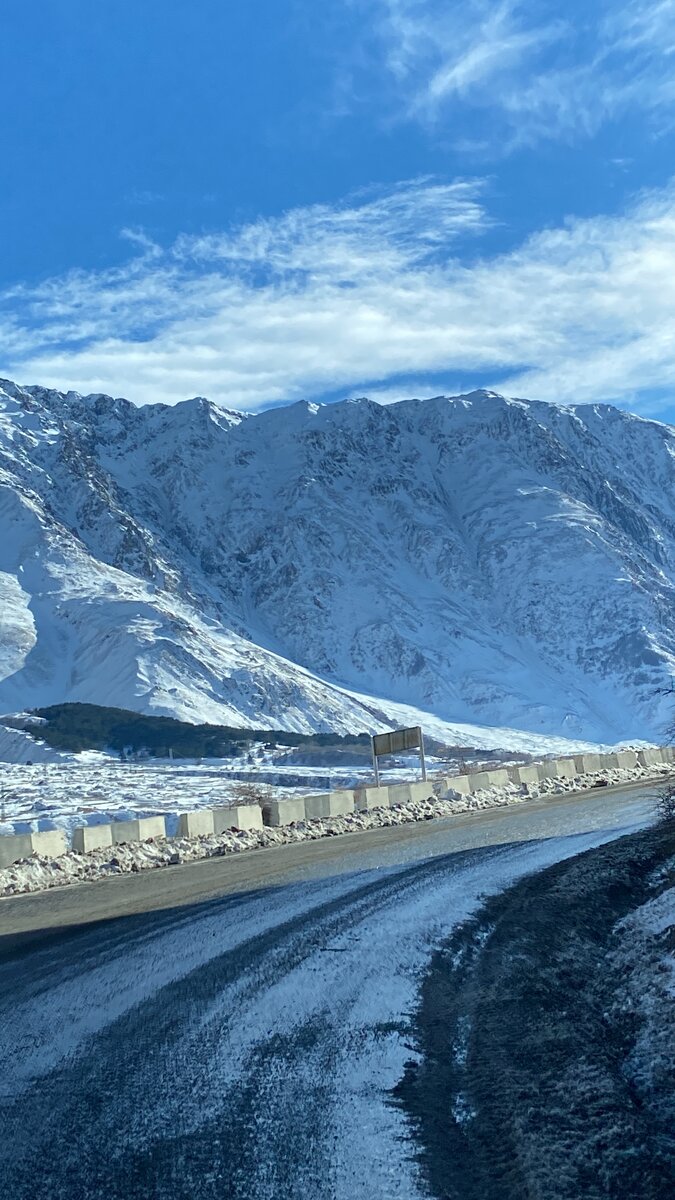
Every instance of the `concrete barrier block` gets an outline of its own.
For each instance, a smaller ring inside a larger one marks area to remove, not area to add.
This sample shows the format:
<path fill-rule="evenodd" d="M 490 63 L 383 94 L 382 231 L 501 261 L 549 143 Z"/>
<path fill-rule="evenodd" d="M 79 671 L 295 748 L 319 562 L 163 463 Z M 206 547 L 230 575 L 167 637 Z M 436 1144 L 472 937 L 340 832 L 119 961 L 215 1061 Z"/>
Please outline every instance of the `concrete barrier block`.
<path fill-rule="evenodd" d="M 112 827 L 108 824 L 77 827 L 73 832 L 73 850 L 79 853 L 83 853 L 102 848 L 110 847 L 113 843 Z"/>
<path fill-rule="evenodd" d="M 589 774 L 601 772 L 604 768 L 604 756 L 592 753 L 588 754 L 578 755 L 574 757 L 577 774 Z"/>
<path fill-rule="evenodd" d="M 208 809 L 202 809 L 180 814 L 178 824 L 178 837 L 193 838 L 203 836 L 211 836 L 215 833 L 213 811 Z"/>
<path fill-rule="evenodd" d="M 555 770 L 555 777 L 572 779 L 579 775 L 574 758 L 555 759 L 554 764 Z"/>
<path fill-rule="evenodd" d="M 604 754 L 603 759 L 604 769 L 607 770 L 617 769 L 619 765 L 617 754 Z"/>
<path fill-rule="evenodd" d="M 415 782 L 410 785 L 411 798 L 411 802 L 418 803 L 434 798 L 434 788 L 432 783 L 428 780 Z"/>
<path fill-rule="evenodd" d="M 221 834 L 233 828 L 241 830 L 259 830 L 263 828 L 263 814 L 259 804 L 249 804 L 251 805 L 227 806 L 215 808 L 212 812 L 215 834 Z"/>
<path fill-rule="evenodd" d="M 330 792 L 306 795 L 303 797 L 304 803 L 305 815 L 307 819 L 323 819 L 331 816 L 330 799 Z"/>
<path fill-rule="evenodd" d="M 431 781 L 418 781 L 412 783 L 389 785 L 388 790 L 389 802 L 390 806 L 417 803 L 434 797 L 434 787 Z"/>
<path fill-rule="evenodd" d="M 305 808 L 304 799 L 300 797 L 266 803 L 263 808 L 263 818 L 264 824 L 273 827 L 285 826 L 305 820 Z"/>
<path fill-rule="evenodd" d="M 638 764 L 646 769 L 653 767 L 663 765 L 663 755 L 661 750 L 657 748 L 648 748 L 637 752 L 637 756 Z"/>
<path fill-rule="evenodd" d="M 516 785 L 523 785 L 530 786 L 539 782 L 540 778 L 539 770 L 537 764 L 530 764 L 517 767 L 513 767 L 507 768 L 507 772 L 510 782 Z"/>
<path fill-rule="evenodd" d="M 66 853 L 68 849 L 68 845 L 65 834 L 60 830 L 53 830 L 51 831 L 41 831 L 30 835 L 32 852 L 50 858 L 57 858 Z"/>
<path fill-rule="evenodd" d="M 468 776 L 470 790 L 472 793 L 477 791 L 491 788 L 504 786 L 510 782 L 507 769 L 497 769 L 493 771 L 484 771 Z"/>
<path fill-rule="evenodd" d="M 675 761 L 675 747 L 671 746 L 666 746 L 661 748 L 662 758 L 662 762 L 669 763 Z"/>
<path fill-rule="evenodd" d="M 130 821 L 118 822 L 113 823 L 112 827 L 113 843 L 118 844 L 133 841 L 143 841 L 153 838 L 166 838 L 166 829 L 164 816 L 157 817 L 143 818 Z"/>
<path fill-rule="evenodd" d="M 539 775 L 539 780 L 546 779 L 573 779 L 578 773 L 577 766 L 575 766 L 574 758 L 546 758 L 545 762 L 537 762 L 537 768 Z"/>
<path fill-rule="evenodd" d="M 409 804 L 412 798 L 412 793 L 411 791 L 412 785 L 408 783 L 398 783 L 400 784 L 389 785 L 387 789 L 389 806 Z"/>
<path fill-rule="evenodd" d="M 365 811 L 379 807 L 390 807 L 389 794 L 389 789 L 386 787 L 369 787 L 365 788 L 354 789 L 354 802 L 356 810 L 361 811 Z"/>
<path fill-rule="evenodd" d="M 490 786 L 489 781 L 489 772 L 478 772 L 467 777 L 469 786 L 469 791 L 472 793 L 481 790 L 486 789 Z"/>
<path fill-rule="evenodd" d="M 441 782 L 441 796 L 444 797 L 450 792 L 454 792 L 460 795 L 466 795 L 470 794 L 469 776 L 465 775 L 459 775 L 455 776 L 444 776 Z"/>
<path fill-rule="evenodd" d="M 605 756 L 605 769 L 630 769 L 637 766 L 637 756 L 635 751 L 620 751 Z"/>
<path fill-rule="evenodd" d="M 0 836 L 0 869 L 9 866 L 20 859 L 29 857 L 32 853 L 31 834 L 22 834 L 20 835 L 4 835 Z"/>
<path fill-rule="evenodd" d="M 346 815 L 355 811 L 354 791 L 351 789 L 341 789 L 330 792 L 330 816 L 337 816 Z"/>
<path fill-rule="evenodd" d="M 35 833 L 5 836 L 0 836 L 0 869 L 7 867 L 24 858 L 28 858 L 35 853 L 48 858 L 57 858 L 66 853 L 68 848 L 65 835 L 61 830 L 54 830 Z"/>
<path fill-rule="evenodd" d="M 555 760 L 550 759 L 536 764 L 539 778 L 540 781 L 553 778 L 557 778 L 557 766 Z"/>
<path fill-rule="evenodd" d="M 306 815 L 308 819 L 323 819 L 345 815 L 354 812 L 354 791 L 350 789 L 342 789 L 331 792 L 304 796 Z"/>

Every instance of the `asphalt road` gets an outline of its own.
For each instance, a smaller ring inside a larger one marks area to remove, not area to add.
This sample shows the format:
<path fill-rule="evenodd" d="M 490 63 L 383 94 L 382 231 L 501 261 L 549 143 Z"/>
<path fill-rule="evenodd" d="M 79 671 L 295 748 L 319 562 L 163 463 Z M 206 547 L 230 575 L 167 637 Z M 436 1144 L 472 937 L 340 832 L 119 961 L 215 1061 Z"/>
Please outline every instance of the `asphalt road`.
<path fill-rule="evenodd" d="M 435 947 L 488 896 L 528 873 L 648 821 L 653 807 L 647 790 L 634 788 L 545 802 L 258 852 L 0 902 L 0 1197 L 4 1200 L 89 1200 L 141 1197 L 156 1200 L 342 1200 L 425 1196 L 406 1119 L 391 1097 L 411 1053 L 407 1040 L 421 977 Z"/>

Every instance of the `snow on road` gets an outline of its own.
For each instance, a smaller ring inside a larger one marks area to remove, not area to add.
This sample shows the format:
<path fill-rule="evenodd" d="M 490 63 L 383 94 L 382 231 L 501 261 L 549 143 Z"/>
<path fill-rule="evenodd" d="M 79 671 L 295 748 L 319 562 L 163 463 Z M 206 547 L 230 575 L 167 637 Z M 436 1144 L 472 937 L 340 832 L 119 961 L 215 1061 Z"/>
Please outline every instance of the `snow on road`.
<path fill-rule="evenodd" d="M 405 1041 L 418 983 L 433 948 L 487 896 L 523 875 L 616 836 L 618 825 L 646 819 L 646 807 L 633 795 L 607 802 L 607 819 L 600 830 L 587 818 L 598 797 L 580 803 L 562 819 L 541 817 L 541 840 L 509 846 L 509 817 L 502 812 L 503 845 L 456 854 L 452 831 L 445 831 L 447 853 L 351 872 L 346 848 L 341 875 L 223 900 L 196 910 L 136 918 L 35 953 L 0 971 L 0 1100 L 5 1137 L 0 1145 L 0 1168 L 14 1200 L 106 1195 L 108 1199 L 137 1196 L 294 1200 L 398 1200 L 422 1195 L 405 1118 L 389 1099 L 411 1053 Z"/>

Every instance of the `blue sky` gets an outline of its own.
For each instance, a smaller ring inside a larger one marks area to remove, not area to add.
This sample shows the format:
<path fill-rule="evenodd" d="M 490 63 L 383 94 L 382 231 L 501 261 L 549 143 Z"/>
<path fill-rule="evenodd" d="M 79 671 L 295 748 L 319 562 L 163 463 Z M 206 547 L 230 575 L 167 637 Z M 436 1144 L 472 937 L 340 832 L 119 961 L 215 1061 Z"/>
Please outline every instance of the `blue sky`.
<path fill-rule="evenodd" d="M 557 402 L 612 401 L 644 414 L 675 418 L 675 0 L 596 0 L 595 4 L 469 0 L 258 0 L 230 5 L 218 0 L 3 0 L 0 26 L 4 55 L 0 131 L 0 372 L 19 381 L 124 395 L 140 403 L 204 394 L 232 408 L 253 410 L 295 399 L 367 394 L 386 400 L 483 386 Z"/>

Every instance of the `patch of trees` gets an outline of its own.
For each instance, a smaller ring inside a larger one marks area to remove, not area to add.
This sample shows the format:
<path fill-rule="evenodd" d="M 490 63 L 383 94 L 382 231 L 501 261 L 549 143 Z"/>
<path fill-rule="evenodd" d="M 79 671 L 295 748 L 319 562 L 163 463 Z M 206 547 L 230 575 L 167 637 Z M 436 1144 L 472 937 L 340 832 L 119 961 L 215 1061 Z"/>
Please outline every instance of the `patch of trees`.
<path fill-rule="evenodd" d="M 246 754 L 253 742 L 279 746 L 343 746 L 370 744 L 369 734 L 339 735 L 332 733 L 299 734 L 278 730 L 243 728 L 205 724 L 195 725 L 168 717 L 143 715 L 128 710 L 81 703 L 68 703 L 32 710 L 47 722 L 36 730 L 37 736 L 55 749 L 74 752 L 90 749 L 117 753 L 146 751 L 151 757 L 168 757 L 171 752 L 176 758 L 212 758 L 235 757 Z"/>

